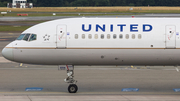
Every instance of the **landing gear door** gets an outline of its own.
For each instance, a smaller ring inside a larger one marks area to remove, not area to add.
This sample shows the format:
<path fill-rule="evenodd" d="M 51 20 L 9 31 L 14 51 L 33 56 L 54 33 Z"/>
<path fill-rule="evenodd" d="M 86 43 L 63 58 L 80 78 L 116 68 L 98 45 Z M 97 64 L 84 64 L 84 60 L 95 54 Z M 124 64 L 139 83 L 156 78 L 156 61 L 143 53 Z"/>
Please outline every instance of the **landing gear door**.
<path fill-rule="evenodd" d="M 57 32 L 56 37 L 56 44 L 57 48 L 66 48 L 67 40 L 67 29 L 66 25 L 58 25 L 56 30 L 57 30 L 56 34 Z"/>
<path fill-rule="evenodd" d="M 172 25 L 173 26 L 166 26 L 166 48 L 176 48 L 176 27 Z"/>

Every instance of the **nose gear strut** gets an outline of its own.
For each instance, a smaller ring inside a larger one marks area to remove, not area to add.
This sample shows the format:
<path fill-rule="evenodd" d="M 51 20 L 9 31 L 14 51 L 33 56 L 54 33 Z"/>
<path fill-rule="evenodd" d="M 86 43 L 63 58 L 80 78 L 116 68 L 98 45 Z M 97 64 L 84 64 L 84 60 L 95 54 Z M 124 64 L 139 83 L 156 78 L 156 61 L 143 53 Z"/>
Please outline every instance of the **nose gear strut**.
<path fill-rule="evenodd" d="M 68 77 L 64 79 L 65 82 L 69 84 L 68 89 L 69 93 L 76 93 L 78 90 L 78 86 L 76 85 L 77 81 L 78 80 L 74 80 L 74 66 L 72 65 L 68 65 L 64 66 L 60 66 L 61 71 L 62 69 L 66 69 L 67 71 L 67 75 Z"/>
<path fill-rule="evenodd" d="M 76 84 L 77 82 L 77 80 L 74 80 L 74 70 L 67 70 L 67 76 L 69 76 L 65 79 L 63 80 L 67 83 Z"/>

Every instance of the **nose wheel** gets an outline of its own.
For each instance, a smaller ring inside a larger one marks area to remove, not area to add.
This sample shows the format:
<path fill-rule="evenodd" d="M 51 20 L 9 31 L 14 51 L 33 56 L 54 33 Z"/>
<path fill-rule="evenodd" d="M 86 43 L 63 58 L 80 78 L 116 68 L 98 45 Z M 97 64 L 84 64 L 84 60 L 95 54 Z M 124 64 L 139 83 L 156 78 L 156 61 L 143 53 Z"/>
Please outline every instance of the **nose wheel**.
<path fill-rule="evenodd" d="M 65 82 L 69 84 L 68 89 L 69 93 L 76 93 L 78 90 L 78 88 L 76 84 L 77 82 L 77 80 L 74 80 L 74 70 L 74 66 L 72 66 L 73 68 L 71 68 L 71 71 L 67 65 L 67 76 L 69 76 L 65 79 L 64 80 Z"/>
<path fill-rule="evenodd" d="M 68 88 L 69 93 L 76 93 L 78 90 L 78 88 L 76 84 L 70 84 Z"/>

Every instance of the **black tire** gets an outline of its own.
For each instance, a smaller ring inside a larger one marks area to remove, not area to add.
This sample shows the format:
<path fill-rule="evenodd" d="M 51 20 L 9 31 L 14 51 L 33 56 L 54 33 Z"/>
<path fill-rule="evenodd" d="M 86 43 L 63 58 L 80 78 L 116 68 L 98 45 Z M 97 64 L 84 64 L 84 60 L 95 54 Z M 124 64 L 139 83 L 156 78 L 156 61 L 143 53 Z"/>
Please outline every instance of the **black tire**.
<path fill-rule="evenodd" d="M 70 84 L 68 88 L 69 93 L 76 93 L 78 90 L 78 88 L 76 84 Z"/>

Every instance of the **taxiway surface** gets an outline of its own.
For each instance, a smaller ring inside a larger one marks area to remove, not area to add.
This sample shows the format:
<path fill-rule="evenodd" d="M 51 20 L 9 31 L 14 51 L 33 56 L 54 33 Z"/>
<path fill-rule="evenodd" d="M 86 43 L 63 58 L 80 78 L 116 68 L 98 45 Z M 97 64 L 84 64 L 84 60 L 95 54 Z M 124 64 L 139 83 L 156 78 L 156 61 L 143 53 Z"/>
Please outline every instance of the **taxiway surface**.
<path fill-rule="evenodd" d="M 81 13 L 81 16 L 51 16 L 37 17 L 21 17 L 23 16 L 19 17 L 20 16 L 16 17 L 0 17 L 0 21 L 32 21 L 47 20 L 53 20 L 57 19 L 70 18 L 80 18 L 85 17 L 90 18 L 88 17 L 92 18 L 93 17 L 93 18 L 97 17 L 102 18 L 106 17 L 105 18 L 109 17 L 114 18 L 129 18 L 133 16 L 133 17 L 140 18 L 150 17 L 157 18 L 165 18 L 163 17 L 168 18 L 173 18 L 171 17 L 175 18 L 179 18 L 180 16 L 180 14 L 141 14 L 137 15 L 129 14 L 122 15 L 123 13 L 121 15 L 121 13 L 116 15 L 116 12 L 115 15 L 105 15 L 107 14 L 106 12 L 104 16 L 82 16 L 84 14 L 93 14 L 91 13 Z M 79 14 L 78 12 L 77 15 Z M 72 12 L 71 14 L 73 14 Z M 95 14 L 97 14 L 96 12 Z"/>
<path fill-rule="evenodd" d="M 88 95 L 86 94 L 95 95 L 101 95 L 105 94 L 110 95 L 119 95 L 117 94 L 124 95 L 122 94 L 129 95 L 129 94 L 138 95 L 138 94 L 145 95 L 159 94 L 162 95 L 176 95 L 180 94 L 180 93 L 174 91 L 175 88 L 179 88 L 180 81 L 179 76 L 180 78 L 180 73 L 175 70 L 174 68 L 170 67 L 151 67 L 151 69 L 145 68 L 136 67 L 136 68 L 117 66 L 92 66 L 94 67 L 88 66 L 75 66 L 75 77 L 78 81 L 77 86 L 78 84 L 79 88 L 77 95 Z M 68 90 L 67 92 L 68 85 L 63 81 L 66 76 L 66 71 L 59 71 L 57 66 L 53 66 L 31 65 L 27 65 L 19 66 L 19 64 L 10 62 L 8 63 L 1 63 L 0 68 L 0 75 L 1 73 L 0 79 L 1 83 L 0 84 L 0 94 L 7 95 L 42 95 L 46 94 L 51 95 L 68 95 Z M 36 87 L 43 88 L 43 91 L 31 92 L 25 91 L 25 89 L 31 87 Z M 140 91 L 130 92 L 124 92 L 121 90 L 125 88 L 136 88 Z"/>

